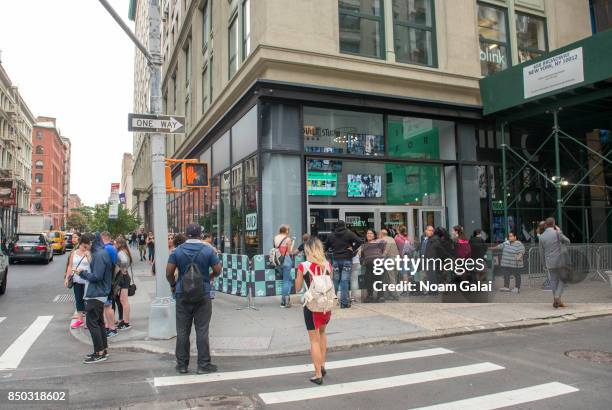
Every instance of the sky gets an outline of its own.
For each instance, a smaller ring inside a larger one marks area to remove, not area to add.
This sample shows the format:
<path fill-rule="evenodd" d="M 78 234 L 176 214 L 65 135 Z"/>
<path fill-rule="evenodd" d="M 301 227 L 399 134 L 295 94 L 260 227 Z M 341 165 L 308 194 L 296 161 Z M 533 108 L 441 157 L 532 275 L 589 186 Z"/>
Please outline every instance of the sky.
<path fill-rule="evenodd" d="M 70 192 L 79 195 L 85 205 L 107 202 L 110 193 L 110 183 L 121 181 L 121 164 L 123 152 L 132 152 L 132 135 L 127 130 L 127 116 L 133 108 L 133 71 L 135 48 L 132 42 L 97 0 L 0 0 L 0 45 L 2 64 L 12 81 L 16 85 L 33 114 L 57 118 L 57 124 L 63 136 L 70 138 L 72 145 L 71 179 Z M 133 30 L 133 23 L 127 19 L 129 0 L 109 0 L 111 4 Z"/>

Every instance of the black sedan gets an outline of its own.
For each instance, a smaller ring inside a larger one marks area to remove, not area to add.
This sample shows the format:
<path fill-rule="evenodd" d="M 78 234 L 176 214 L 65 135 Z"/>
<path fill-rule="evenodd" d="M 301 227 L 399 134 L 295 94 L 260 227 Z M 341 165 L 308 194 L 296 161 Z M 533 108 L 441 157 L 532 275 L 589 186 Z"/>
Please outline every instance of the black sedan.
<path fill-rule="evenodd" d="M 66 250 L 70 250 L 74 249 L 73 240 L 73 234 L 71 233 L 66 233 L 65 236 L 66 247 L 65 248 Z"/>
<path fill-rule="evenodd" d="M 53 250 L 50 243 L 44 234 L 23 234 L 19 233 L 16 241 L 10 250 L 9 259 L 9 263 L 12 264 L 18 261 L 37 261 L 46 264 L 53 260 Z"/>

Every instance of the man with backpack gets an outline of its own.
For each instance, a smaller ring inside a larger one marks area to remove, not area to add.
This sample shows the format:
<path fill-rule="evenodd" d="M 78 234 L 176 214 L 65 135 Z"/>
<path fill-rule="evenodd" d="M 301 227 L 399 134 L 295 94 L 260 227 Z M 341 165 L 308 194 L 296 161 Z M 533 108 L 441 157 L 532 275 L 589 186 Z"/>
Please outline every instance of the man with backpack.
<path fill-rule="evenodd" d="M 221 272 L 221 266 L 218 256 L 212 247 L 204 244 L 200 239 L 201 235 L 201 227 L 196 224 L 191 224 L 186 227 L 186 235 L 188 239 L 174 250 L 169 257 L 166 270 L 166 277 L 171 286 L 175 288 L 176 304 L 176 324 L 177 332 L 176 347 L 177 371 L 182 374 L 187 373 L 190 355 L 190 336 L 192 323 L 195 323 L 198 362 L 197 373 L 202 374 L 215 372 L 217 368 L 211 361 L 209 341 L 209 326 L 212 314 L 212 305 L 210 297 L 211 281 L 211 270 L 213 277 Z M 174 274 L 177 267 L 179 272 L 176 281 Z"/>

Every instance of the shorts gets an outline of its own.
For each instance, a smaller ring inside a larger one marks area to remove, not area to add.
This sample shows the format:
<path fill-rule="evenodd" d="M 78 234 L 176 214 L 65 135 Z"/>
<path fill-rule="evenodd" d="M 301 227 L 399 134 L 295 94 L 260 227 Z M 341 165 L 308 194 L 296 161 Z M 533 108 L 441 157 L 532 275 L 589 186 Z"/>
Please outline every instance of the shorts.
<path fill-rule="evenodd" d="M 328 324 L 330 320 L 331 316 L 331 311 L 325 312 L 326 313 L 320 312 L 313 312 L 309 310 L 305 305 L 303 309 L 304 314 L 304 318 L 307 330 L 312 330 L 319 329 L 320 327 Z"/>
<path fill-rule="evenodd" d="M 131 279 L 129 275 L 127 274 L 121 274 L 121 276 L 118 283 L 120 288 L 123 289 L 129 289 L 131 281 Z"/>

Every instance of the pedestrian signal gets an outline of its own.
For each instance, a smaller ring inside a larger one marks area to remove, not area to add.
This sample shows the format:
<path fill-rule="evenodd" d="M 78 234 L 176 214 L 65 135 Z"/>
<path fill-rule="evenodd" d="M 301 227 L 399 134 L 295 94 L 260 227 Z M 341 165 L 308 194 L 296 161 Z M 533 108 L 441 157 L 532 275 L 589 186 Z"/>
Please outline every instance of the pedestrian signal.
<path fill-rule="evenodd" d="M 183 187 L 188 189 L 201 188 L 205 188 L 209 186 L 208 181 L 208 168 L 206 163 L 182 163 L 182 169 Z"/>

